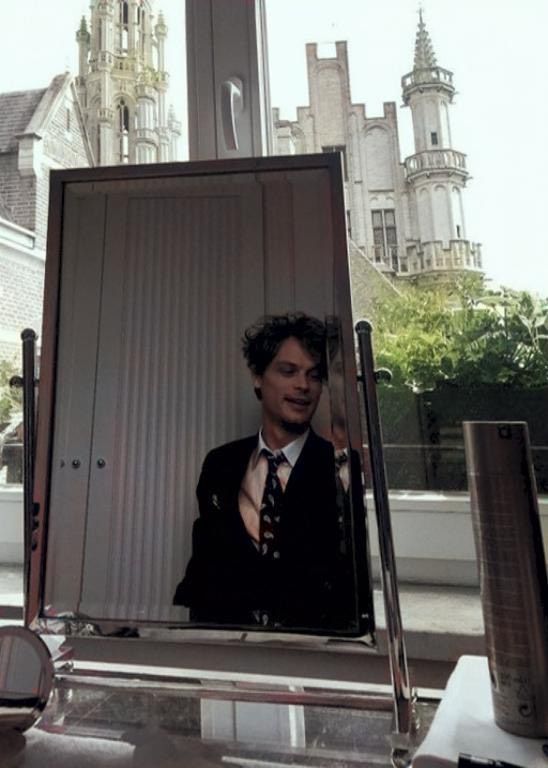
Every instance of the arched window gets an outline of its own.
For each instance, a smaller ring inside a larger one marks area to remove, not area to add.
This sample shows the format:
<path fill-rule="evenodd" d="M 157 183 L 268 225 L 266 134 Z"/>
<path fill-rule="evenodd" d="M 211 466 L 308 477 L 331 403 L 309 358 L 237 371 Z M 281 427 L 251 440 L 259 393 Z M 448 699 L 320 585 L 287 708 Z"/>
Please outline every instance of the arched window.
<path fill-rule="evenodd" d="M 129 31 L 129 6 L 127 0 L 120 0 L 119 5 L 119 45 L 121 53 L 127 53 L 128 49 Z"/>
<path fill-rule="evenodd" d="M 118 140 L 118 163 L 123 164 L 129 162 L 129 132 L 130 120 L 129 109 L 124 100 L 123 99 L 118 103 L 117 110 Z"/>

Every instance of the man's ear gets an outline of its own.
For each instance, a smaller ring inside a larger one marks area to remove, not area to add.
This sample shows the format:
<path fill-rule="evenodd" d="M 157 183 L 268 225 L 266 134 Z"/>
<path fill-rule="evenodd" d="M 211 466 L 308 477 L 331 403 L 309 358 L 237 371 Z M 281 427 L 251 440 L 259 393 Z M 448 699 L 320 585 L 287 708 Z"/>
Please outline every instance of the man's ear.
<path fill-rule="evenodd" d="M 253 379 L 253 385 L 254 391 L 256 396 L 259 401 L 262 400 L 261 384 L 261 380 L 259 376 L 254 376 Z"/>

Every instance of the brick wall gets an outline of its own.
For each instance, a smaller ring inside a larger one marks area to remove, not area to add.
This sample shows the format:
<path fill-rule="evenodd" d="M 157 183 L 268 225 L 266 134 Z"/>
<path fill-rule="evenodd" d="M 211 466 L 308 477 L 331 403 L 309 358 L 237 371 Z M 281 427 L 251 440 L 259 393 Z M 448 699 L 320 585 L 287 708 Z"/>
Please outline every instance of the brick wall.
<path fill-rule="evenodd" d="M 26 327 L 32 327 L 39 333 L 41 325 L 43 282 L 43 267 L 41 262 L 37 262 L 35 266 L 10 260 L 0 259 L 0 327 L 4 331 L 18 334 Z"/>

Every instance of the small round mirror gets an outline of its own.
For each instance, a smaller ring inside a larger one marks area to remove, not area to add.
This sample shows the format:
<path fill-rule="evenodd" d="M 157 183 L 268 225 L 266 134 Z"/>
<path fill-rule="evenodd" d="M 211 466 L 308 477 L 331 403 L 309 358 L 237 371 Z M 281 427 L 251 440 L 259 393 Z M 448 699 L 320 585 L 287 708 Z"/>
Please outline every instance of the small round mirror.
<path fill-rule="evenodd" d="M 52 689 L 54 670 L 49 650 L 41 639 L 30 630 L 20 627 L 0 627 L 0 731 L 24 731 L 36 723 L 47 703 Z"/>

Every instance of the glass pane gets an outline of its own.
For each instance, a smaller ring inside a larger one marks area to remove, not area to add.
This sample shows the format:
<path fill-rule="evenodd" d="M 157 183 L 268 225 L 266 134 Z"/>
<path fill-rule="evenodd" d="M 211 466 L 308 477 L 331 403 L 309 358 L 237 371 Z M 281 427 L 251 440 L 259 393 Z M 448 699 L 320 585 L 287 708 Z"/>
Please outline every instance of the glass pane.
<path fill-rule="evenodd" d="M 383 234 L 383 229 L 381 228 L 375 228 L 373 231 L 374 239 L 374 243 L 377 245 L 383 245 L 384 241 Z"/>
<path fill-rule="evenodd" d="M 397 243 L 396 229 L 393 227 L 387 227 L 386 232 L 386 236 L 388 245 L 396 245 Z"/>
<path fill-rule="evenodd" d="M 314 151 L 308 141 L 317 132 L 323 142 L 351 147 L 346 201 L 353 219 L 350 257 L 353 268 L 355 315 L 373 321 L 376 364 L 393 370 L 392 384 L 378 386 L 395 536 L 401 544 L 399 578 L 474 587 L 477 581 L 465 468 L 462 421 L 468 419 L 524 419 L 529 425 L 546 542 L 548 527 L 548 305 L 548 232 L 526 238 L 519 221 L 531 219 L 531 206 L 542 221 L 542 194 L 525 195 L 520 216 L 507 198 L 494 170 L 519 131 L 517 119 L 504 117 L 503 92 L 488 94 L 480 85 L 495 63 L 481 56 L 481 45 L 465 56 L 455 43 L 455 23 L 464 35 L 472 23 L 478 42 L 490 32 L 491 11 L 466 0 L 466 14 L 449 22 L 441 8 L 423 12 L 425 49 L 436 54 L 431 71 L 414 72 L 418 18 L 409 18 L 402 4 L 341 3 L 268 1 L 272 101 L 301 137 L 300 151 Z M 548 122 L 547 107 L 536 100 L 539 64 L 538 53 L 527 44 L 521 49 L 522 61 L 518 72 L 501 49 L 493 53 L 503 82 L 518 85 L 526 71 L 529 86 L 519 92 L 523 111 L 533 102 L 539 126 Z M 543 47 L 537 20 L 548 22 L 548 6 L 540 0 L 534 0 L 520 20 L 520 36 Z M 522 167 L 534 167 L 545 154 L 540 137 L 532 137 Z M 363 256 L 384 272 L 387 265 L 394 270 L 381 295 Z M 448 97 L 426 104 L 432 93 L 421 95 L 420 77 L 430 77 Z M 387 141 L 386 113 L 398 127 L 399 143 Z M 516 19 L 503 11 L 501 24 L 512 30 Z M 480 135 L 475 116 L 488 115 Z M 392 175 L 391 167 L 404 166 L 401 178 Z M 454 541 L 448 542 L 448 525 L 454 526 Z M 390 250 L 384 261 L 383 236 Z M 410 520 L 420 521 L 410 536 Z M 318 43 L 332 41 L 331 51 Z M 538 189 L 531 171 L 531 189 Z M 464 97 L 453 101 L 455 89 Z"/>

